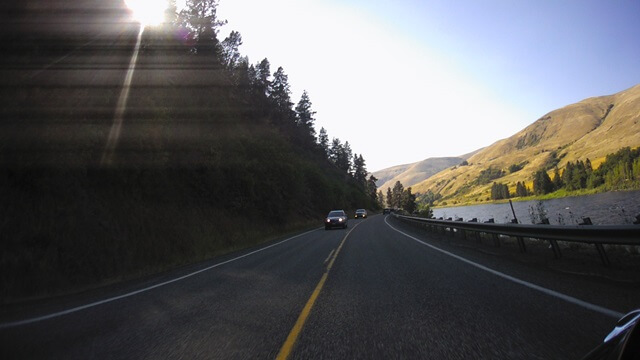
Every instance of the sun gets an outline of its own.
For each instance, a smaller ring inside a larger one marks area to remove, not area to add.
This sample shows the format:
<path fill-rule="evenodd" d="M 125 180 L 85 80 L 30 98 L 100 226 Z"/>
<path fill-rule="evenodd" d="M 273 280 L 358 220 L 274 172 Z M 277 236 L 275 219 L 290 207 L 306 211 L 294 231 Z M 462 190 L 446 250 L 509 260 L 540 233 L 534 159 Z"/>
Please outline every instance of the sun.
<path fill-rule="evenodd" d="M 125 0 L 126 5 L 132 12 L 133 18 L 143 26 L 151 26 L 160 24 L 164 21 L 166 6 L 167 5 L 166 1 L 158 0 Z"/>

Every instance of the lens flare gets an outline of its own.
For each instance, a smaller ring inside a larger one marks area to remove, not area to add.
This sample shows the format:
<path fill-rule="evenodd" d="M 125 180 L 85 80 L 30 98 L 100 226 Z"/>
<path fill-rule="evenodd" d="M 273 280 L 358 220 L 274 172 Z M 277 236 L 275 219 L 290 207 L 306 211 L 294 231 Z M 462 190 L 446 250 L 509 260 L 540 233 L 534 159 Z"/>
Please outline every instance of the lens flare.
<path fill-rule="evenodd" d="M 167 3 L 166 1 L 154 0 L 125 0 L 127 7 L 132 11 L 134 19 L 139 22 L 143 26 L 151 26 L 161 24 L 164 20 Z"/>

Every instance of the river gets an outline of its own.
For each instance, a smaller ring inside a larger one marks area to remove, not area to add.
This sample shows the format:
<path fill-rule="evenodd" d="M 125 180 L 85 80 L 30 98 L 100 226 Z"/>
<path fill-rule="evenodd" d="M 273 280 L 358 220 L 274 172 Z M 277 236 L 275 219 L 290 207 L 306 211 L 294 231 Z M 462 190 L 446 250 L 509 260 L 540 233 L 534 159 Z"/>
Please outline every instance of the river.
<path fill-rule="evenodd" d="M 594 225 L 610 225 L 631 224 L 640 213 L 640 191 L 616 191 L 604 193 L 539 201 L 537 200 L 531 201 L 513 202 L 514 209 L 519 222 L 525 224 L 533 223 L 533 215 L 545 213 L 551 224 L 570 225 L 576 225 L 585 217 L 589 217 Z M 476 217 L 480 223 L 492 218 L 498 223 L 509 223 L 513 217 L 509 202 L 500 204 L 486 204 L 467 206 L 440 208 L 433 209 L 434 216 L 446 218 L 462 218 L 466 221 Z"/>

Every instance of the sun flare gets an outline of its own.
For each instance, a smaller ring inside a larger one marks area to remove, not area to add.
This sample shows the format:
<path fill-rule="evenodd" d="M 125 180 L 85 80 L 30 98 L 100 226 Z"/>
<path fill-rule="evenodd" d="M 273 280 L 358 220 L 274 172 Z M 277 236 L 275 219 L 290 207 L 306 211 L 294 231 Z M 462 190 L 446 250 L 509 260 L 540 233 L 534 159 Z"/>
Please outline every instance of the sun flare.
<path fill-rule="evenodd" d="M 166 5 L 167 5 L 165 1 L 157 0 L 125 0 L 126 5 L 131 10 L 134 19 L 144 26 L 151 26 L 161 24 L 164 20 Z"/>

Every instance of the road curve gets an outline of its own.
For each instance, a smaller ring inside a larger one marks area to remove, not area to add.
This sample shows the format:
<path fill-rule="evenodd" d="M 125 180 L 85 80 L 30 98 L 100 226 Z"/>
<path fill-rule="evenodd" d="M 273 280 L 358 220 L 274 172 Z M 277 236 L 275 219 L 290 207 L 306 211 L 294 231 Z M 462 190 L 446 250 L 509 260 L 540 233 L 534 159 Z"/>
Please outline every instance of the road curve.
<path fill-rule="evenodd" d="M 84 294 L 25 305 L 5 307 L 0 310 L 0 357 L 4 359 L 171 358 L 212 359 L 276 358 L 299 325 L 287 354 L 288 358 L 363 358 L 452 358 L 578 359 L 599 343 L 616 322 L 614 314 L 628 311 L 637 299 L 638 289 L 627 289 L 624 285 L 555 274 L 522 267 L 468 249 L 450 248 L 441 240 L 429 238 L 390 218 L 377 215 L 365 220 L 350 220 L 350 229 L 326 231 L 319 229 L 288 239 L 221 258 L 138 283 L 128 283 Z M 504 278 L 428 246 L 420 240 L 480 265 L 612 312 L 607 314 Z"/>

